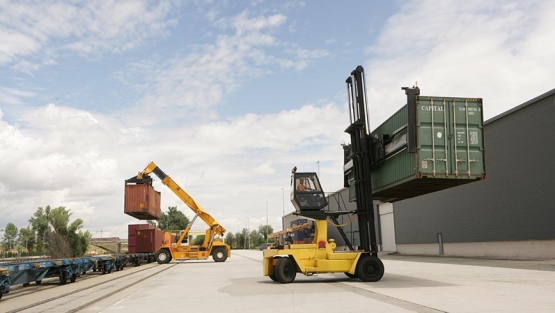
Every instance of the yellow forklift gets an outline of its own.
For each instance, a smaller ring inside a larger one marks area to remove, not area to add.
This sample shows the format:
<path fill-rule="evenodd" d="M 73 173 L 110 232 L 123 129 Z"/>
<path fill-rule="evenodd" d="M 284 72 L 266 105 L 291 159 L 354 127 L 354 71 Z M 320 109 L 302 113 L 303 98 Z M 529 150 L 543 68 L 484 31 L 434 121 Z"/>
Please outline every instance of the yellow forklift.
<path fill-rule="evenodd" d="M 343 273 L 351 278 L 357 278 L 366 282 L 373 282 L 378 281 L 384 276 L 384 265 L 378 257 L 377 237 L 374 221 L 374 213 L 370 172 L 372 162 L 371 143 L 367 124 L 366 105 L 363 69 L 359 65 L 346 80 L 349 96 L 351 124 L 345 131 L 351 135 L 351 145 L 349 149 L 351 164 L 354 175 L 357 209 L 353 212 L 324 212 L 323 210 L 327 205 L 327 200 L 316 173 L 310 172 L 301 173 L 296 171 L 296 167 L 292 170 L 291 185 L 291 200 L 296 210 L 296 214 L 310 218 L 315 219 L 315 231 L 314 244 L 285 244 L 273 249 L 263 250 L 263 274 L 280 283 L 290 283 L 294 281 L 297 272 L 308 276 L 320 273 Z M 334 220 L 337 214 L 357 214 L 360 237 L 360 246 L 350 251 L 340 252 L 335 252 L 336 244 L 333 239 L 328 238 L 328 217 Z"/>
<path fill-rule="evenodd" d="M 145 169 L 136 176 L 125 181 L 126 184 L 147 184 L 151 186 L 153 181 L 149 174 L 154 173 L 161 181 L 165 185 L 186 204 L 189 208 L 195 212 L 195 215 L 186 228 L 177 238 L 176 243 L 172 242 L 172 233 L 165 231 L 163 244 L 155 254 L 156 261 L 160 264 L 168 263 L 173 260 L 208 259 L 211 255 L 215 262 L 224 262 L 230 255 L 230 247 L 219 239 L 224 236 L 226 230 L 169 176 L 164 173 L 153 161 Z M 200 245 L 191 245 L 186 242 L 190 229 L 198 216 L 210 227 L 206 230 L 203 243 Z"/>

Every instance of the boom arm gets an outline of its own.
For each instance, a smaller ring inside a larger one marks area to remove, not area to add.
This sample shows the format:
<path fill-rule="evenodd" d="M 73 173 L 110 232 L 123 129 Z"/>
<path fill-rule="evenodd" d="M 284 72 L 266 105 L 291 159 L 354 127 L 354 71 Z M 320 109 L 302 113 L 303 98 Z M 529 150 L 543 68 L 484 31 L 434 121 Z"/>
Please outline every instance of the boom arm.
<path fill-rule="evenodd" d="M 152 181 L 148 175 L 153 172 L 161 181 L 165 185 L 187 205 L 194 212 L 217 234 L 221 236 L 225 235 L 226 229 L 223 227 L 208 213 L 186 192 L 169 176 L 164 173 L 154 162 L 151 162 L 144 170 L 137 175 L 136 181 Z M 127 181 L 133 180 L 133 178 L 129 180 Z"/>

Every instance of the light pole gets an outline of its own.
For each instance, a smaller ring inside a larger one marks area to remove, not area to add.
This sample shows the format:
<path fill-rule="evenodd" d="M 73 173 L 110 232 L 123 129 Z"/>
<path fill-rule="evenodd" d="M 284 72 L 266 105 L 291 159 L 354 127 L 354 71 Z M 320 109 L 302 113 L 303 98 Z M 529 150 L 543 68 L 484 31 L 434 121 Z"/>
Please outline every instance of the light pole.
<path fill-rule="evenodd" d="M 249 225 L 249 218 L 247 218 L 247 238 L 246 242 L 248 242 L 248 245 L 247 250 L 250 250 L 250 240 Z"/>
<path fill-rule="evenodd" d="M 284 207 L 284 198 L 285 200 L 284 193 L 284 188 L 281 188 L 282 192 L 282 212 L 283 210 L 282 215 L 282 230 L 286 229 L 284 227 L 284 218 L 285 214 Z"/>
<path fill-rule="evenodd" d="M 4 240 L 2 237 L 2 251 L 1 249 L 2 254 L 2 258 L 4 258 Z M 4 229 L 0 229 L 0 232 L 3 232 L 5 235 L 5 231 Z"/>

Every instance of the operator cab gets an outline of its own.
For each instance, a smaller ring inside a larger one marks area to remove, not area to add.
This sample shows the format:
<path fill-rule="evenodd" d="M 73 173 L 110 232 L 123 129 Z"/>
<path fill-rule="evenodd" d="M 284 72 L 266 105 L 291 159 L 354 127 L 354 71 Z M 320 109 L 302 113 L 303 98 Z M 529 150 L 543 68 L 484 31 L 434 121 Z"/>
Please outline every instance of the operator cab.
<path fill-rule="evenodd" d="M 302 173 L 293 172 L 291 180 L 291 201 L 295 208 L 297 214 L 307 217 L 317 219 L 317 220 L 326 219 L 326 216 L 322 209 L 327 206 L 327 200 L 319 182 L 317 174 L 312 172 Z"/>

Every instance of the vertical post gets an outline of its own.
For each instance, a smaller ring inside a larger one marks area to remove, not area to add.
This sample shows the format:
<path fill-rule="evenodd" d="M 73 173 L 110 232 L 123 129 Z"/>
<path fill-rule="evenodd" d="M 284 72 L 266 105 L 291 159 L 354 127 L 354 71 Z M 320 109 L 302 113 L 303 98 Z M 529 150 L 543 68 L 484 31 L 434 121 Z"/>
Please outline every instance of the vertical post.
<path fill-rule="evenodd" d="M 268 226 L 269 228 L 268 221 L 268 202 L 266 202 L 267 215 L 266 218 L 267 225 L 266 226 L 266 245 L 268 245 Z"/>
<path fill-rule="evenodd" d="M 285 200 L 283 199 L 285 199 L 284 194 L 284 188 L 281 188 L 282 192 L 282 212 L 283 210 L 282 215 L 282 230 L 284 230 L 285 229 L 284 224 L 284 215 L 285 217 L 284 204 Z"/>

